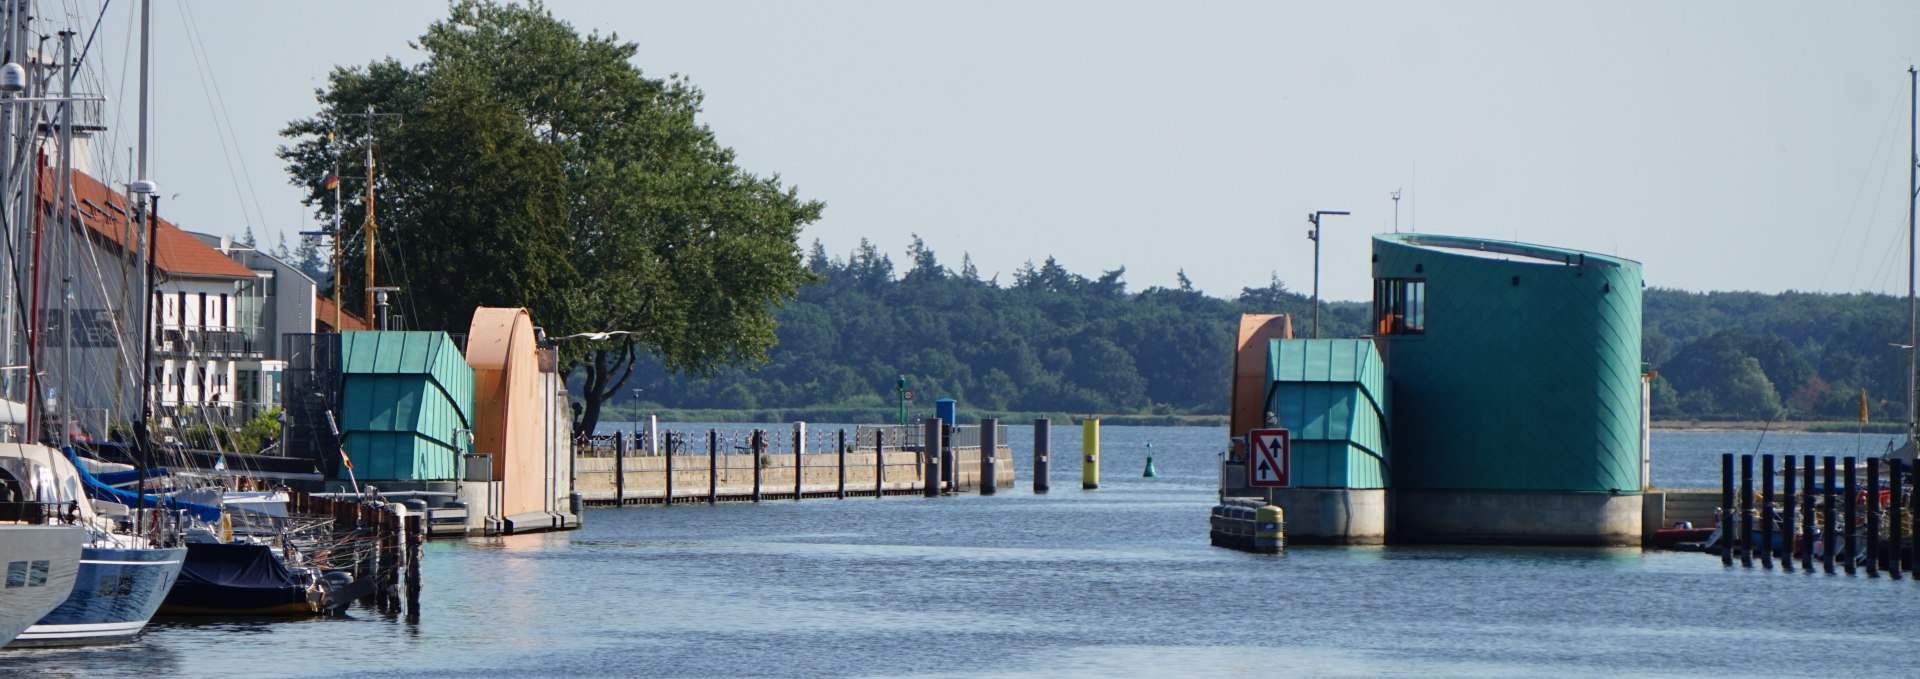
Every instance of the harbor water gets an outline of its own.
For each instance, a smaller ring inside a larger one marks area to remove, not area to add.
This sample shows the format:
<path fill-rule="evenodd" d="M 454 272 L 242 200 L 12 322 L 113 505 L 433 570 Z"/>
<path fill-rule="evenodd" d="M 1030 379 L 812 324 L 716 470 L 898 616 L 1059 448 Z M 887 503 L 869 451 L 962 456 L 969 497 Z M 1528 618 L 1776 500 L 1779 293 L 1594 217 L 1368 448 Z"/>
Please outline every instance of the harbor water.
<path fill-rule="evenodd" d="M 1293 547 L 1274 557 L 1208 547 L 1206 515 L 1214 499 L 1224 429 L 1105 427 L 1101 489 L 1078 490 L 1078 429 L 1055 427 L 1053 493 L 1031 495 L 1030 428 L 1012 428 L 1019 486 L 992 497 L 819 499 L 589 510 L 579 532 L 431 542 L 425 547 L 423 610 L 417 623 L 358 609 L 344 619 L 156 622 L 134 643 L 111 647 L 0 651 L 0 672 L 32 676 L 139 677 L 953 676 L 958 677 L 1143 676 L 1501 677 L 1576 676 L 1914 676 L 1919 670 L 1920 582 L 1723 567 L 1709 555 L 1620 549 L 1415 547 Z M 1654 482 L 1667 487 L 1714 487 L 1720 453 L 1873 454 L 1884 448 L 1886 436 L 1656 432 Z M 1141 479 L 1149 442 L 1159 476 Z"/>

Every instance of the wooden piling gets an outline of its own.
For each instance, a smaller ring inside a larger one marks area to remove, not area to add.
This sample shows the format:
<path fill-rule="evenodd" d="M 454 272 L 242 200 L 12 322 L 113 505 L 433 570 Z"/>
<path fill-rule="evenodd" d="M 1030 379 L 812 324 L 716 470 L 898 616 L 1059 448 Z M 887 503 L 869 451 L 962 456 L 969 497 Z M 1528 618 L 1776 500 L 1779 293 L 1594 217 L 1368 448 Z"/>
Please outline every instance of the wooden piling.
<path fill-rule="evenodd" d="M 406 610 L 409 621 L 418 622 L 420 615 L 420 595 L 422 587 L 421 576 L 421 545 L 424 540 L 423 527 L 423 516 L 419 514 L 410 514 L 407 518 L 405 526 L 406 570 Z"/>
<path fill-rule="evenodd" d="M 718 484 L 718 449 L 719 445 L 717 429 L 709 429 L 709 486 L 708 501 L 710 505 L 717 504 L 718 494 L 717 490 Z"/>
<path fill-rule="evenodd" d="M 1900 501 L 1903 487 L 1904 463 L 1898 460 L 1890 460 L 1888 464 L 1889 486 L 1891 490 L 1891 498 L 1887 508 L 1890 519 L 1888 549 L 1888 575 L 1895 580 L 1901 579 L 1903 571 L 1901 545 L 1905 528 L 1901 513 L 1902 505 Z"/>
<path fill-rule="evenodd" d="M 1814 456 L 1806 455 L 1802 457 L 1803 464 L 1803 487 L 1804 500 L 1802 504 L 1802 543 L 1800 555 L 1802 571 L 1809 574 L 1813 573 L 1813 546 L 1815 542 L 1815 505 L 1813 495 L 1815 484 L 1816 465 Z"/>
<path fill-rule="evenodd" d="M 616 433 L 614 451 L 614 467 L 615 495 L 616 505 L 625 505 L 625 496 L 624 453 L 626 445 L 626 435 Z"/>
<path fill-rule="evenodd" d="M 1794 568 L 1795 551 L 1798 545 L 1794 528 L 1797 521 L 1796 491 L 1797 471 L 1796 466 L 1797 456 L 1787 454 L 1783 459 L 1784 468 L 1782 477 L 1784 484 L 1783 494 L 1784 508 L 1781 514 L 1784 546 L 1781 557 L 1782 567 L 1785 572 L 1792 572 Z"/>
<path fill-rule="evenodd" d="M 979 422 L 980 432 L 979 438 L 981 447 L 980 458 L 980 470 L 981 474 L 980 493 L 987 496 L 997 494 L 997 436 L 998 418 L 981 418 Z"/>
<path fill-rule="evenodd" d="M 1037 417 L 1034 421 L 1033 448 L 1033 493 L 1038 494 L 1048 493 L 1050 482 L 1050 419 Z"/>
<path fill-rule="evenodd" d="M 928 418 L 923 423 L 922 456 L 924 472 L 923 497 L 933 498 L 940 496 L 942 475 L 941 470 L 942 461 L 940 452 L 943 448 L 942 441 L 942 428 L 943 421 L 937 418 Z"/>
<path fill-rule="evenodd" d="M 1909 494 L 1910 511 L 1916 518 L 1920 520 L 1920 465 L 1909 465 L 1909 477 L 1915 482 L 1915 490 Z M 1920 579 L 1920 529 L 1916 529 L 1913 538 L 1908 562 L 1909 572 L 1915 579 Z"/>
<path fill-rule="evenodd" d="M 795 422 L 794 426 L 793 455 L 794 479 L 794 487 L 793 500 L 798 501 L 803 497 L 805 439 L 806 435 L 806 427 L 804 422 Z"/>
<path fill-rule="evenodd" d="M 1856 497 L 1858 489 L 1856 479 L 1857 470 L 1855 458 L 1850 456 L 1843 459 L 1844 471 L 1844 525 L 1842 529 L 1844 537 L 1844 566 L 1848 575 L 1856 575 L 1857 565 L 1855 557 L 1857 546 L 1855 532 L 1858 518 Z"/>
<path fill-rule="evenodd" d="M 761 500 L 762 460 L 762 454 L 765 443 L 763 430 L 756 429 L 752 434 L 750 445 L 752 456 L 752 488 L 751 501 L 758 504 Z"/>
<path fill-rule="evenodd" d="M 1735 456 L 1731 453 L 1722 453 L 1722 497 L 1720 505 L 1719 527 L 1721 535 L 1720 548 L 1723 565 L 1732 566 L 1733 548 L 1738 523 L 1735 519 L 1733 462 Z"/>
<path fill-rule="evenodd" d="M 1753 530 L 1753 488 L 1752 479 L 1753 455 L 1744 453 L 1740 459 L 1739 535 L 1741 565 L 1751 568 L 1754 549 Z"/>
<path fill-rule="evenodd" d="M 836 446 L 838 463 L 837 467 L 837 490 L 836 495 L 837 499 L 846 499 L 846 458 L 847 450 L 845 428 L 838 429 Z"/>
<path fill-rule="evenodd" d="M 1822 553 L 1823 570 L 1829 574 L 1835 573 L 1835 553 L 1840 548 L 1833 538 L 1836 520 L 1835 511 L 1836 507 L 1834 488 L 1836 480 L 1835 469 L 1835 457 L 1826 455 L 1823 459 L 1824 475 L 1824 486 L 1821 491 L 1823 512 L 1820 538 Z"/>
<path fill-rule="evenodd" d="M 1869 577 L 1878 577 L 1879 573 L 1878 561 L 1880 554 L 1879 543 L 1880 525 L 1879 513 L 1880 467 L 1878 458 L 1868 457 L 1866 461 L 1866 517 L 1865 550 L 1867 559 L 1865 571 Z"/>
<path fill-rule="evenodd" d="M 674 447 L 670 442 L 665 447 L 664 465 L 665 471 L 665 504 L 671 506 L 674 496 Z M 656 425 L 651 421 L 653 416 L 650 416 L 650 429 L 657 431 Z M 667 436 L 671 437 L 672 433 L 668 432 Z M 659 445 L 656 441 L 655 446 Z"/>
<path fill-rule="evenodd" d="M 1773 454 L 1765 454 L 1762 458 L 1762 505 L 1759 511 L 1759 520 L 1761 524 L 1760 554 L 1763 567 L 1770 570 L 1773 566 L 1774 539 L 1773 518 L 1774 486 L 1773 482 L 1774 458 Z"/>
<path fill-rule="evenodd" d="M 885 462 L 884 431 L 876 428 L 875 435 L 876 463 L 875 468 L 875 498 L 884 498 L 884 488 L 886 467 Z"/>

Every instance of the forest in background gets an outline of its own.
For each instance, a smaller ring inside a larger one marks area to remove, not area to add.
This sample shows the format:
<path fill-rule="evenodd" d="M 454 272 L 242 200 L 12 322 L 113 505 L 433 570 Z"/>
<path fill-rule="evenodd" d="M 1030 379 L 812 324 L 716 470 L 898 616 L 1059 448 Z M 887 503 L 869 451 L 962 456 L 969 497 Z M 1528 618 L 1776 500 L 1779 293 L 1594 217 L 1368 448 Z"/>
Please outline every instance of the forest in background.
<path fill-rule="evenodd" d="M 779 342 L 768 363 L 753 369 L 727 369 L 709 379 L 670 374 L 653 361 L 641 360 L 620 399 L 623 412 L 648 412 L 735 411 L 764 417 L 799 411 L 822 413 L 843 421 L 880 421 L 896 415 L 895 384 L 903 374 L 918 399 L 910 412 L 925 412 L 934 398 L 954 398 L 971 412 L 1146 415 L 1169 421 L 1185 416 L 1224 416 L 1235 320 L 1240 313 L 1291 313 L 1297 335 L 1306 335 L 1311 298 L 1288 287 L 1276 274 L 1265 287 L 1243 289 L 1230 299 L 1196 292 L 1183 272 L 1167 283 L 1131 290 L 1123 268 L 1084 276 L 1051 257 L 1003 276 L 982 277 L 966 255 L 950 267 L 916 236 L 900 264 L 865 241 L 845 256 L 831 256 L 816 241 L 805 264 L 818 279 L 777 314 Z M 1694 292 L 1655 288 L 1645 291 L 1643 360 L 1656 371 L 1652 407 L 1656 419 L 1692 421 L 1857 420 L 1863 389 L 1874 422 L 1901 422 L 1907 353 L 1898 345 L 1907 337 L 1905 300 L 1878 294 Z M 1320 315 L 1323 337 L 1358 337 L 1366 330 L 1367 302 L 1329 302 Z"/>

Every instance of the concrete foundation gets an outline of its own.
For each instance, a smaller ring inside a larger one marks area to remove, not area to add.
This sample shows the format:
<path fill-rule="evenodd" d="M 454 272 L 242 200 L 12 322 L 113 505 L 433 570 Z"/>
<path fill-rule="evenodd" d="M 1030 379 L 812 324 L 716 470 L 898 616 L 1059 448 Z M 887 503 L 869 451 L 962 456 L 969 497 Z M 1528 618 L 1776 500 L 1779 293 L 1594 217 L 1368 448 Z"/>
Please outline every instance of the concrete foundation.
<path fill-rule="evenodd" d="M 1599 546 L 1641 546 L 1643 498 L 1639 494 L 1441 491 L 1401 491 L 1396 495 L 1394 541 L 1408 543 Z M 1290 529 L 1293 520 L 1289 509 Z"/>
<path fill-rule="evenodd" d="M 1384 544 L 1387 534 L 1387 491 L 1383 489 L 1306 489 L 1284 488 L 1272 490 L 1272 503 L 1283 509 L 1287 541 L 1293 544 L 1372 545 Z"/>

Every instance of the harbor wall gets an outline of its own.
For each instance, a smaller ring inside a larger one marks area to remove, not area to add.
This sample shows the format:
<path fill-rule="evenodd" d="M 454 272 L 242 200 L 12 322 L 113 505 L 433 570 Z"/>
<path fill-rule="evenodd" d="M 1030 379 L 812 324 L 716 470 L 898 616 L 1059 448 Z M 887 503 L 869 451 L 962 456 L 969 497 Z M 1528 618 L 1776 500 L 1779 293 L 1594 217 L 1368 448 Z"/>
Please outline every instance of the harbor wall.
<path fill-rule="evenodd" d="M 1447 490 L 1443 491 L 1400 490 L 1395 494 L 1395 542 L 1420 543 L 1590 546 L 1639 546 L 1643 543 L 1642 498 L 1639 494 L 1518 492 Z"/>
<path fill-rule="evenodd" d="M 667 455 L 630 455 L 618 460 L 610 455 L 580 455 L 573 460 L 574 488 L 588 504 L 691 502 L 708 500 L 710 492 L 723 501 L 751 500 L 754 493 L 754 454 L 693 454 L 672 456 L 672 498 L 667 497 Z M 840 492 L 841 456 L 838 452 L 803 453 L 800 468 L 800 492 L 803 497 L 834 497 Z M 885 454 L 882 493 L 890 494 L 919 493 L 925 487 L 921 453 L 913 450 L 888 450 Z M 793 499 L 796 469 L 792 453 L 769 452 L 760 455 L 760 499 Z M 876 452 L 851 450 L 845 454 L 845 491 L 848 496 L 871 496 L 875 494 Z M 981 478 L 978 447 L 956 449 L 955 490 L 978 488 Z M 996 475 L 998 488 L 1011 489 L 1016 479 L 1010 446 L 997 446 Z"/>

